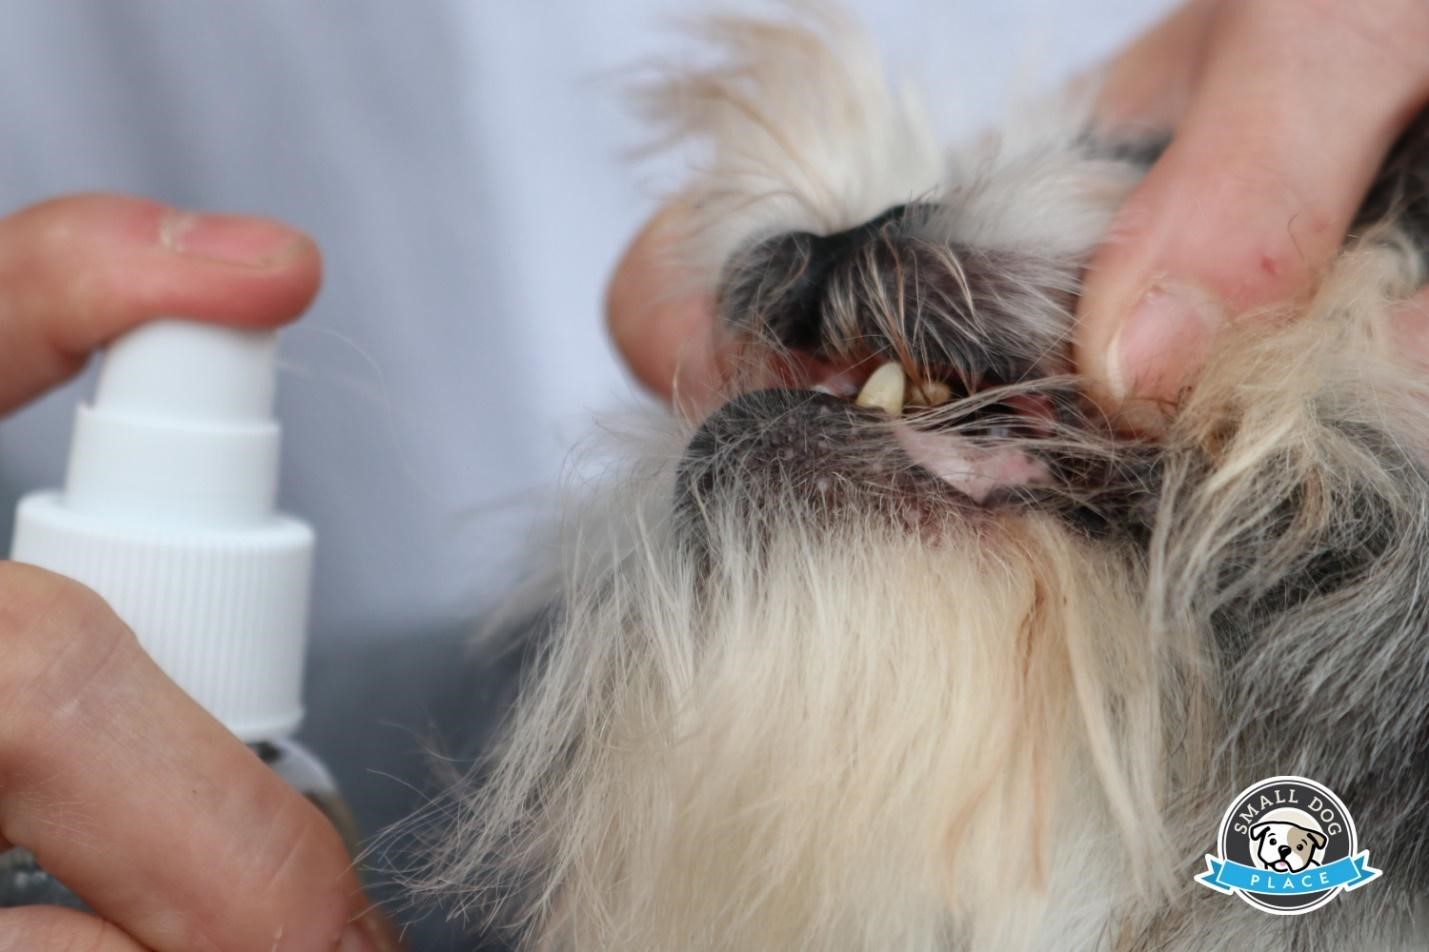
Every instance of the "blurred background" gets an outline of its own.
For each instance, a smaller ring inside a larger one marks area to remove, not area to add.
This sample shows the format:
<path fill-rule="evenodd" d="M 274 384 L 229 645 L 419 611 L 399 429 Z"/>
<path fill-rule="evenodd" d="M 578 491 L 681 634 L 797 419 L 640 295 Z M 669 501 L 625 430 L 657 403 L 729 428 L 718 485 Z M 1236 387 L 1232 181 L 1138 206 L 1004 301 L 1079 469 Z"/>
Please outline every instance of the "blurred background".
<path fill-rule="evenodd" d="M 512 583 L 571 455 L 600 412 L 643 399 L 606 343 L 601 312 L 604 284 L 625 243 L 682 174 L 678 157 L 630 158 L 648 134 L 621 102 L 621 76 L 654 59 L 679 62 L 692 48 L 673 26 L 710 4 L 664 0 L 63 0 L 0 0 L 0 214 L 63 193 L 88 190 L 132 191 L 187 208 L 273 215 L 311 232 L 326 254 L 325 286 L 310 313 L 282 337 L 278 411 L 284 427 L 283 507 L 314 522 L 319 538 L 306 738 L 329 760 L 369 832 L 403 815 L 431 775 L 423 748 L 504 689 L 500 672 L 471 675 L 451 663 L 456 644 Z M 936 121 L 950 141 L 973 135 L 1009 108 L 1101 60 L 1168 10 L 1168 0 L 863 0 L 850 4 L 886 51 L 890 67 L 920 85 Z M 93 383 L 88 374 L 0 424 L 0 529 L 7 540 L 13 503 L 23 491 L 60 482 L 73 407 Z"/>

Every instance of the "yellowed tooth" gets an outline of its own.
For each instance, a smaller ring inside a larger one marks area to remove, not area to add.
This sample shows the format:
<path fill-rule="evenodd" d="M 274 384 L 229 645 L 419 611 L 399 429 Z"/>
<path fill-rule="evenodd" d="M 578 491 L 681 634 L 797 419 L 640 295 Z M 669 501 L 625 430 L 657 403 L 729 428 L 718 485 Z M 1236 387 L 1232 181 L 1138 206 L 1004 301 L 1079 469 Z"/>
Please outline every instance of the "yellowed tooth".
<path fill-rule="evenodd" d="M 902 412 L 906 388 L 906 377 L 899 363 L 890 361 L 877 368 L 864 384 L 855 401 L 858 406 L 881 409 L 893 416 L 898 416 Z"/>
<path fill-rule="evenodd" d="M 951 390 L 948 384 L 935 380 L 924 380 L 914 384 L 908 394 L 906 399 L 908 403 L 928 407 L 935 407 L 947 402 L 951 399 Z"/>

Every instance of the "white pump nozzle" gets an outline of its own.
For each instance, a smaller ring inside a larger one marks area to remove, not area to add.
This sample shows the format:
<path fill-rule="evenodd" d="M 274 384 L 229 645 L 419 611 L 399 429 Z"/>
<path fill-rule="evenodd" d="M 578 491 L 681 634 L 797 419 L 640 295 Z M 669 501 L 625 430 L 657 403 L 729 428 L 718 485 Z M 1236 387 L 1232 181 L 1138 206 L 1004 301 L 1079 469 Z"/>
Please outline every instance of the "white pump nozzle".
<path fill-rule="evenodd" d="M 275 334 L 164 320 L 135 330 L 114 344 L 105 356 L 94 403 L 78 408 L 64 490 L 29 494 L 18 506 L 12 557 L 72 577 L 97 591 L 134 630 L 143 645 L 173 679 L 245 741 L 272 739 L 291 733 L 301 719 L 301 686 L 313 537 L 307 524 L 275 512 L 280 430 L 272 416 Z"/>

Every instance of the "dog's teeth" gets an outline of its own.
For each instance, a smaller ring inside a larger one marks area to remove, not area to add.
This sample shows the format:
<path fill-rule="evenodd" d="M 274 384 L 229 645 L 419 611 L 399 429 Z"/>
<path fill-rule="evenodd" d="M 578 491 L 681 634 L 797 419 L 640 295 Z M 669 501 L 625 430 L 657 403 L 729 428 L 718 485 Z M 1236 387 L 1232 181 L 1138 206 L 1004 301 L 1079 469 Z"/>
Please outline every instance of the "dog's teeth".
<path fill-rule="evenodd" d="M 894 417 L 902 413 L 906 388 L 906 377 L 899 363 L 891 361 L 877 368 L 865 383 L 855 402 L 859 406 L 869 408 L 880 408 Z"/>
<path fill-rule="evenodd" d="M 924 380 L 914 384 L 907 396 L 908 403 L 929 407 L 935 407 L 948 402 L 951 398 L 951 389 L 947 383 L 935 380 Z"/>

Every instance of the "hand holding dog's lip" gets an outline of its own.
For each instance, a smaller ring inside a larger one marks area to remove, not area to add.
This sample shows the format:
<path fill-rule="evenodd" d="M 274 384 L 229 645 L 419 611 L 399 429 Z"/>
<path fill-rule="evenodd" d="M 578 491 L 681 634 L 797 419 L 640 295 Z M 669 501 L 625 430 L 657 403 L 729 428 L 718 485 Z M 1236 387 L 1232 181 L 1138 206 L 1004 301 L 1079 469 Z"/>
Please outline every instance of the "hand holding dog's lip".
<path fill-rule="evenodd" d="M 1112 236 L 1089 267 L 1079 313 L 1074 357 L 1099 403 L 1132 429 L 1155 433 L 1185 384 L 1211 352 L 1217 332 L 1238 314 L 1300 297 L 1339 247 L 1371 177 L 1392 141 L 1429 94 L 1429 64 L 1420 53 L 1429 43 L 1429 10 L 1416 0 L 1400 0 L 1338 13 L 1325 6 L 1263 0 L 1201 2 L 1190 3 L 1119 56 L 1110 67 L 1102 110 L 1112 121 L 1177 127 L 1177 139 L 1124 209 Z M 674 204 L 658 214 L 629 247 L 614 276 L 607 299 L 607 319 L 614 344 L 638 380 L 657 395 L 705 411 L 719 390 L 723 366 L 709 297 L 678 292 L 662 257 L 668 228 L 683 212 Z M 1429 365 L 1429 337 L 1411 329 L 1405 334 L 1414 355 Z M 1333 137 L 1324 134 L 1327 109 L 1344 122 Z"/>
<path fill-rule="evenodd" d="M 1113 122 L 1150 120 L 1176 128 L 1175 139 L 1130 199 L 1088 270 L 1080 306 L 1076 355 L 1078 367 L 1094 381 L 1093 395 L 1134 429 L 1155 431 L 1164 424 L 1164 413 L 1208 358 L 1222 329 L 1242 316 L 1267 315 L 1304 296 L 1339 248 L 1372 179 L 1394 141 L 1429 96 L 1429 6 L 1409 0 L 1344 8 L 1269 0 L 1191 3 L 1126 51 L 1111 68 L 1101 109 Z M 1326 116 L 1334 116 L 1335 134 L 1326 135 Z"/>

